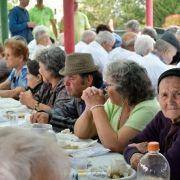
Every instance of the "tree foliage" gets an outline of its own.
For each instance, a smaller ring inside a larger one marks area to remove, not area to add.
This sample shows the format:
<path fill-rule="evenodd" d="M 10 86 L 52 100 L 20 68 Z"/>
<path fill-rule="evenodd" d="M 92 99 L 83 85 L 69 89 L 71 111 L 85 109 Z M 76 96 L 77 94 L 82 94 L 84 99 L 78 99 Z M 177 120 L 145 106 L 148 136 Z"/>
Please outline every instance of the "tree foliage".
<path fill-rule="evenodd" d="M 110 19 L 113 19 L 115 24 L 116 28 L 119 29 L 124 27 L 124 23 L 131 19 L 137 19 L 141 24 L 145 24 L 145 4 L 146 0 L 78 0 L 81 2 L 80 5 L 80 10 L 84 12 L 88 17 L 90 21 L 91 26 L 94 27 L 101 23 L 106 24 L 108 23 Z M 166 17 L 173 14 L 180 14 L 180 0 L 153 0 L 154 20 L 154 26 L 161 27 L 164 23 Z M 8 0 L 8 9 L 11 9 L 13 5 L 17 4 L 19 0 Z"/>
<path fill-rule="evenodd" d="M 12 9 L 14 6 L 18 4 L 18 0 L 8 0 L 8 5 L 7 3 L 8 7 L 8 10 Z"/>
<path fill-rule="evenodd" d="M 178 0 L 154 0 L 154 4 L 153 8 L 154 12 L 154 25 L 157 26 L 161 27 L 164 23 L 166 17 L 173 14 L 180 14 L 180 1 Z"/>
<path fill-rule="evenodd" d="M 145 9 L 144 2 L 143 0 L 98 0 L 83 0 L 82 3 L 81 9 L 88 17 L 92 26 L 95 27 L 99 24 L 101 23 L 105 24 L 109 22 L 110 19 L 113 19 L 115 23 L 117 28 L 122 28 L 124 25 L 124 23 L 131 19 L 137 19 L 141 22 L 144 22 L 144 13 Z"/>

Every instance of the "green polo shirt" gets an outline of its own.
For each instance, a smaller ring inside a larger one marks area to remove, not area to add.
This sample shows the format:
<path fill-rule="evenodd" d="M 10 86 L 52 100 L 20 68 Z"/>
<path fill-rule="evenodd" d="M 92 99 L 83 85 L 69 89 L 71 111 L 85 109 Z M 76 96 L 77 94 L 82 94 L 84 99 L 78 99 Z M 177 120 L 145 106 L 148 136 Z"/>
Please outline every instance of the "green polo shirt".
<path fill-rule="evenodd" d="M 85 30 L 90 29 L 90 25 L 87 17 L 84 13 L 77 11 L 74 16 L 74 20 L 75 36 L 75 43 L 79 42 L 81 40 L 81 36 L 82 34 Z M 63 31 L 64 27 L 63 22 L 63 20 L 62 20 L 59 25 L 60 30 Z"/>
<path fill-rule="evenodd" d="M 52 32 L 50 27 L 51 25 L 50 20 L 54 19 L 53 12 L 49 7 L 44 7 L 41 9 L 40 9 L 35 6 L 35 7 L 29 10 L 30 21 L 34 22 L 38 25 L 43 25 L 47 27 L 49 30 L 51 36 L 52 34 Z"/>
<path fill-rule="evenodd" d="M 129 117 L 126 121 L 124 125 L 130 127 L 139 131 L 142 131 L 146 126 L 154 117 L 160 109 L 159 103 L 157 102 L 156 98 L 152 100 L 147 100 L 137 104 L 131 112 Z M 119 118 L 121 114 L 122 108 L 122 107 L 112 104 L 110 100 L 108 100 L 105 104 L 104 108 L 108 116 L 109 121 L 114 131 L 118 132 L 119 128 Z"/>

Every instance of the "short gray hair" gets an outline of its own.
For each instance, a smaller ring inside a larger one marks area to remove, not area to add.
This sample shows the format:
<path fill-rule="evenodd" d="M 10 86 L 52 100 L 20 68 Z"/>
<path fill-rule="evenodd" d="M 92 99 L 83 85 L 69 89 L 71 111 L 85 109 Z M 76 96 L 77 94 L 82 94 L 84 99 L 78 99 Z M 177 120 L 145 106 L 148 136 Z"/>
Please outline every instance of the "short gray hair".
<path fill-rule="evenodd" d="M 127 99 L 130 106 L 135 105 L 141 102 L 146 100 L 153 99 L 154 97 L 154 91 L 150 80 L 148 77 L 146 70 L 133 61 L 127 60 L 122 60 L 118 60 L 113 62 L 108 65 L 104 71 L 104 79 L 107 80 L 111 81 L 115 86 L 116 87 L 116 91 L 119 93 L 122 98 Z"/>
<path fill-rule="evenodd" d="M 155 41 L 148 35 L 142 35 L 138 36 L 135 42 L 134 47 L 136 53 L 142 56 L 145 56 L 146 55 L 154 49 L 154 47 Z"/>
<path fill-rule="evenodd" d="M 171 44 L 167 42 L 162 39 L 158 39 L 155 44 L 154 47 L 154 52 L 160 54 L 160 55 L 164 55 L 170 51 L 171 51 L 172 48 L 176 48 L 175 47 L 171 45 Z"/>
<path fill-rule="evenodd" d="M 41 38 L 42 36 L 43 35 L 48 32 L 48 31 L 47 27 L 46 27 L 42 25 L 38 25 L 40 26 L 36 26 L 33 31 L 34 37 L 37 43 Z"/>
<path fill-rule="evenodd" d="M 87 44 L 88 44 L 93 41 L 94 41 L 95 37 L 96 37 L 96 33 L 94 31 L 90 30 L 85 30 L 87 31 L 84 31 L 81 37 L 81 40 Z"/>
<path fill-rule="evenodd" d="M 155 29 L 151 27 L 144 27 L 144 28 L 141 33 L 144 34 L 148 35 L 155 40 L 157 39 L 157 33 Z"/>
<path fill-rule="evenodd" d="M 57 144 L 56 142 L 49 138 L 46 138 L 27 129 L 7 127 L 5 128 L 1 128 L 0 133 L 0 179 L 15 180 L 28 180 L 32 179 L 35 180 L 39 179 L 48 180 L 64 180 L 69 178 L 70 168 L 70 164 L 68 159 L 62 150 Z"/>
<path fill-rule="evenodd" d="M 53 46 L 51 47 L 41 51 L 37 56 L 37 61 L 43 63 L 46 68 L 46 70 L 50 71 L 53 75 L 54 77 L 58 77 L 60 76 L 59 71 L 63 68 L 65 64 L 65 60 L 66 56 L 65 53 L 60 47 L 56 46 Z"/>
<path fill-rule="evenodd" d="M 140 25 L 138 21 L 136 20 L 129 20 L 125 25 L 126 29 L 129 29 L 133 32 L 138 33 L 140 29 Z"/>
<path fill-rule="evenodd" d="M 101 44 L 105 43 L 109 44 L 115 42 L 115 39 L 112 33 L 108 31 L 102 31 L 100 32 L 96 35 L 95 41 L 96 40 L 99 44 L 103 45 Z"/>

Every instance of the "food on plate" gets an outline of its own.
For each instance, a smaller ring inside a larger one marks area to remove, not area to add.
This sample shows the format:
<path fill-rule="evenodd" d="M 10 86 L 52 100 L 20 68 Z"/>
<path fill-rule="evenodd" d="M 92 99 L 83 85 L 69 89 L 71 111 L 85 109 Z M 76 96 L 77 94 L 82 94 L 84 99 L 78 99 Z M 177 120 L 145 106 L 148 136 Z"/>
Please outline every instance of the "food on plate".
<path fill-rule="evenodd" d="M 125 177 L 129 176 L 129 169 L 124 161 L 125 160 L 119 159 L 113 159 L 110 166 L 108 166 L 107 173 L 109 178 L 114 179 Z"/>
<path fill-rule="evenodd" d="M 62 147 L 65 149 L 76 149 L 80 148 L 76 145 L 75 145 L 68 144 Z"/>
<path fill-rule="evenodd" d="M 25 118 L 25 114 L 23 113 L 18 113 L 18 118 L 24 119 Z"/>

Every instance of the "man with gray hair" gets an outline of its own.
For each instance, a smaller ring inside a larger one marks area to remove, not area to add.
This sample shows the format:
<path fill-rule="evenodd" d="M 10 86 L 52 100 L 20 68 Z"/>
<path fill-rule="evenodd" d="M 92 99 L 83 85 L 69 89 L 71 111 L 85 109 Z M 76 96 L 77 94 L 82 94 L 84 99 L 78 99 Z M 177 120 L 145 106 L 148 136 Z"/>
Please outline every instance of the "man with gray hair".
<path fill-rule="evenodd" d="M 138 34 L 140 31 L 140 25 L 138 21 L 136 20 L 130 20 L 125 24 L 126 32 L 133 32 Z"/>
<path fill-rule="evenodd" d="M 87 31 L 84 31 L 81 37 L 81 41 L 78 42 L 75 46 L 75 52 L 83 52 L 83 49 L 87 47 L 87 45 L 91 43 L 93 40 L 94 42 L 95 36 L 96 38 L 96 33 L 94 31 L 90 30 L 85 30 Z"/>
<path fill-rule="evenodd" d="M 62 150 L 57 144 L 56 142 L 49 138 L 46 138 L 41 135 L 36 133 L 31 130 L 19 128 L 5 127 L 7 128 L 1 128 L 0 133 L 0 179 L 3 180 L 65 180 L 69 179 L 70 173 L 70 163 L 68 158 Z"/>
<path fill-rule="evenodd" d="M 46 27 L 42 25 L 38 26 L 36 26 L 33 31 L 34 37 L 36 39 L 32 40 L 35 41 L 30 43 L 29 44 L 28 46 L 30 55 L 29 56 L 30 59 L 34 60 L 39 53 L 50 45 L 51 45 L 51 41 L 49 36 L 47 32 L 48 31 L 47 27 Z"/>
<path fill-rule="evenodd" d="M 134 44 L 137 37 L 137 34 L 133 32 L 126 32 L 122 37 L 122 43 L 121 47 L 118 47 L 112 50 L 109 54 L 109 61 L 120 60 L 120 59 L 133 60 L 139 64 L 141 64 L 142 56 L 139 56 L 141 55 L 135 53 L 134 50 Z"/>
<path fill-rule="evenodd" d="M 151 52 L 154 48 L 155 41 L 148 35 L 142 35 L 138 36 L 135 42 L 134 47 L 136 53 L 142 56 L 144 56 L 148 54 L 150 53 L 148 52 Z"/>
<path fill-rule="evenodd" d="M 143 60 L 141 65 L 146 68 L 149 77 L 151 81 L 154 88 L 157 89 L 157 82 L 159 77 L 162 73 L 170 68 L 170 66 L 168 66 L 171 62 L 173 58 L 173 57 L 179 49 L 179 43 L 174 35 L 168 32 L 166 32 L 161 38 L 157 40 L 154 46 L 154 50 L 146 56 L 143 57 Z"/>
<path fill-rule="evenodd" d="M 82 52 L 86 52 L 91 54 L 93 58 L 95 64 L 99 66 L 100 69 L 98 69 L 102 72 L 105 66 L 107 65 L 108 61 L 108 55 L 110 51 L 111 51 L 113 46 L 115 42 L 115 38 L 114 38 L 113 34 L 108 31 L 100 31 L 96 36 L 95 40 L 88 45 L 87 48 Z"/>

